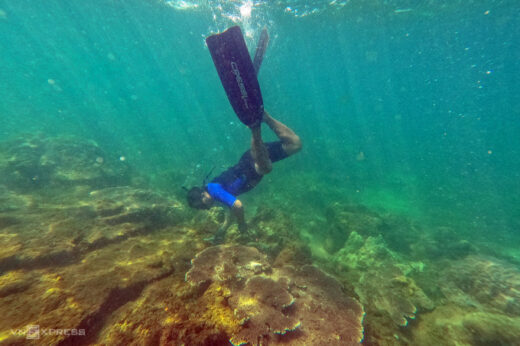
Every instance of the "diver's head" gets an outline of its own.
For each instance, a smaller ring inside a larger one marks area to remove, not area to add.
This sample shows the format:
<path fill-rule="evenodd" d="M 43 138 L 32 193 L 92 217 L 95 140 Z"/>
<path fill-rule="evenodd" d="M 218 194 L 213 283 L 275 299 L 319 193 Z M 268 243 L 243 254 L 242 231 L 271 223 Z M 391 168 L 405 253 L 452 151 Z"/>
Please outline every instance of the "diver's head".
<path fill-rule="evenodd" d="M 187 191 L 187 197 L 188 203 L 191 208 L 202 209 L 209 209 L 212 203 L 212 199 L 203 187 L 193 187 Z"/>

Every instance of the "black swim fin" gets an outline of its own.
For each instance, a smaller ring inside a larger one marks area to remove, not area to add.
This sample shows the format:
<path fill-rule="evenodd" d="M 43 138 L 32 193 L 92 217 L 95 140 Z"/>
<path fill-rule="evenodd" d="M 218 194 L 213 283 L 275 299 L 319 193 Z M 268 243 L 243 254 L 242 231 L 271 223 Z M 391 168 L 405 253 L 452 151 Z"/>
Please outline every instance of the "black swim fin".
<path fill-rule="evenodd" d="M 222 33 L 209 36 L 206 41 L 222 84 L 227 94 L 229 101 L 238 117 L 244 124 L 250 127 L 254 127 L 260 125 L 264 110 L 262 97 L 254 66 L 250 56 L 241 30 L 239 26 L 233 26 Z"/>
<path fill-rule="evenodd" d="M 264 28 L 261 33 L 257 46 L 255 54 L 253 61 L 253 65 L 257 76 L 262 62 L 263 61 L 263 57 L 269 41 L 269 36 L 267 30 L 268 29 L 264 27 Z"/>

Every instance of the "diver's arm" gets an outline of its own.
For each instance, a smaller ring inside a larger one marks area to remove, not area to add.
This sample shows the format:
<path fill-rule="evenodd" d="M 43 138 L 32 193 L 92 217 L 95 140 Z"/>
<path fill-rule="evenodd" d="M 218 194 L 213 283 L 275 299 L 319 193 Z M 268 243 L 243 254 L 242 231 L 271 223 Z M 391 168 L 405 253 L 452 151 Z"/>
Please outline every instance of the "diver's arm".
<path fill-rule="evenodd" d="M 241 233 L 246 231 L 247 227 L 246 222 L 245 224 L 244 210 L 243 206 L 240 200 L 237 199 L 231 208 L 232 214 L 236 217 L 238 225 L 238 228 Z"/>
<path fill-rule="evenodd" d="M 251 154 L 254 160 L 255 164 L 255 169 L 259 175 L 264 175 L 268 173 L 272 170 L 272 163 L 269 157 L 269 154 L 262 140 L 261 133 L 261 126 L 257 126 L 251 129 L 252 134 L 251 147 Z"/>

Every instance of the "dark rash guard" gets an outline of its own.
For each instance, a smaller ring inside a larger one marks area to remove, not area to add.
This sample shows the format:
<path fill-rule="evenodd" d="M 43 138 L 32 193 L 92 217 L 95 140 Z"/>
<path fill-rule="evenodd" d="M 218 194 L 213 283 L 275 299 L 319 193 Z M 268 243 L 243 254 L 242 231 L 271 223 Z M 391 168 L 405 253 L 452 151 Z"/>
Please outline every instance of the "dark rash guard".
<path fill-rule="evenodd" d="M 254 166 L 254 160 L 249 149 L 241 157 L 237 164 L 229 168 L 211 181 L 206 185 L 206 189 L 213 198 L 231 207 L 236 200 L 236 196 L 244 193 L 254 188 L 261 180 L 263 176 L 257 173 Z M 269 157 L 272 163 L 282 160 L 288 156 L 282 146 L 281 141 L 264 143 L 269 154 Z"/>

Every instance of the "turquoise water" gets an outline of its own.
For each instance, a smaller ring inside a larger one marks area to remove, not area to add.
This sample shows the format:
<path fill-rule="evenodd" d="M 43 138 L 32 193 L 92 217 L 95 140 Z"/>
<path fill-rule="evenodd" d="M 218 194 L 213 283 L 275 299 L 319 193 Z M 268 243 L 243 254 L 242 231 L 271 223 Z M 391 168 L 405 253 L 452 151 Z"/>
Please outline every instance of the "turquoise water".
<path fill-rule="evenodd" d="M 305 150 L 288 164 L 278 164 L 279 174 L 309 174 L 332 190 L 343 188 L 368 203 L 383 207 L 414 210 L 433 221 L 464 221 L 474 225 L 473 233 L 513 236 L 519 225 L 520 107 L 518 99 L 519 47 L 518 5 L 515 1 L 443 2 L 376 1 L 372 2 L 257 2 L 249 16 L 240 16 L 240 2 L 202 2 L 197 5 L 179 1 L 69 1 L 1 1 L 0 6 L 0 55 L 1 134 L 6 139 L 23 132 L 43 132 L 49 134 L 77 134 L 99 142 L 150 174 L 172 167 L 188 174 L 186 183 L 197 183 L 212 166 L 229 166 L 248 145 L 248 133 L 233 115 L 218 80 L 203 38 L 238 22 L 248 32 L 248 44 L 253 47 L 261 29 L 266 24 L 272 39 L 259 77 L 267 109 L 295 129 L 304 141 Z"/>
<path fill-rule="evenodd" d="M 401 216 L 426 228 L 449 227 L 456 235 L 510 256 L 520 264 L 520 235 L 520 6 L 516 0 L 450 1 L 204 1 L 124 0 L 58 1 L 0 0 L 0 134 L 4 140 L 13 140 L 27 133 L 55 136 L 72 135 L 97 142 L 114 160 L 122 159 L 153 190 L 183 199 L 183 188 L 198 184 L 213 166 L 217 172 L 233 164 L 249 145 L 250 133 L 235 117 L 220 83 L 204 39 L 232 25 L 241 25 L 252 52 L 264 25 L 268 28 L 271 38 L 259 75 L 266 110 L 292 128 L 301 137 L 304 147 L 298 155 L 276 164 L 273 171 L 256 189 L 242 197 L 250 218 L 258 207 L 266 205 L 289 213 L 306 239 L 321 239 L 319 225 L 326 217 L 329 206 L 336 202 L 363 206 L 378 212 Z M 264 140 L 276 138 L 264 127 Z"/>

